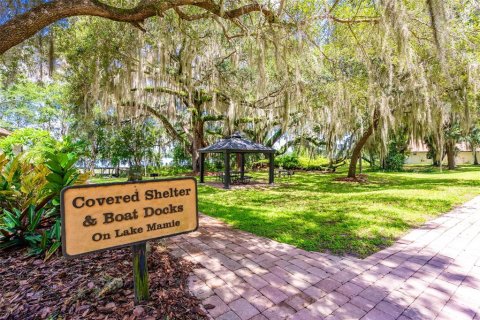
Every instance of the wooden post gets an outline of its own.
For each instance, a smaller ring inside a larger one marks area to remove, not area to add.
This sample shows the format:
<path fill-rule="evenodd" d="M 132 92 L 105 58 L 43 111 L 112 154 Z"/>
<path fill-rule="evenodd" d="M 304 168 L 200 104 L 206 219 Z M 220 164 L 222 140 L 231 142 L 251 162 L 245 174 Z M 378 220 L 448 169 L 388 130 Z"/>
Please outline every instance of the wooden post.
<path fill-rule="evenodd" d="M 132 245 L 133 265 L 133 272 L 135 304 L 138 304 L 149 299 L 148 267 L 147 266 L 147 253 L 146 242 L 138 244 Z M 130 174 L 129 181 L 137 181 L 131 177 L 139 176 L 135 174 Z M 135 168 L 134 170 L 139 170 L 139 168 Z"/>
<path fill-rule="evenodd" d="M 242 181 L 243 181 L 244 177 L 245 169 L 245 155 L 246 154 L 242 153 L 240 155 L 240 173 Z"/>
<path fill-rule="evenodd" d="M 230 154 L 229 152 L 225 152 L 224 155 L 224 189 L 229 189 L 230 187 Z"/>
<path fill-rule="evenodd" d="M 274 182 L 274 153 L 270 153 L 269 156 L 269 184 L 273 184 Z"/>
<path fill-rule="evenodd" d="M 200 155 L 200 183 L 204 183 L 205 165 L 205 153 L 201 152 Z"/>
<path fill-rule="evenodd" d="M 133 258 L 133 270 L 134 284 L 135 304 L 138 304 L 149 299 L 149 289 L 148 276 L 147 259 L 147 255 L 146 242 L 138 244 L 132 246 Z"/>

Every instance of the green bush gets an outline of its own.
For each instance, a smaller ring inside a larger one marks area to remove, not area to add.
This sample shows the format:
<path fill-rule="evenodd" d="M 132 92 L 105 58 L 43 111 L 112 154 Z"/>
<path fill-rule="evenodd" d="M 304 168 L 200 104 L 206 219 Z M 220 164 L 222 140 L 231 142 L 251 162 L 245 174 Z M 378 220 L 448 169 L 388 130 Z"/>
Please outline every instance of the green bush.
<path fill-rule="evenodd" d="M 294 154 L 289 155 L 285 155 L 276 157 L 275 162 L 276 167 L 283 167 L 284 169 L 313 170 L 323 170 L 329 166 L 329 161 L 327 158 L 319 157 L 315 158 L 311 158 L 303 156 L 298 156 Z M 267 165 L 269 160 L 266 160 Z"/>
<path fill-rule="evenodd" d="M 297 170 L 304 170 L 308 171 L 315 170 L 324 170 L 330 166 L 330 162 L 327 158 L 319 157 L 313 158 L 302 156 L 298 156 L 295 154 L 285 155 L 275 157 L 275 166 L 290 170 L 296 169 Z M 267 168 L 269 163 L 269 159 L 263 159 L 253 163 L 253 168 Z"/>
<path fill-rule="evenodd" d="M 156 173 L 160 175 L 158 176 L 173 176 L 191 172 L 191 168 L 180 167 L 172 165 L 173 166 L 152 166 L 148 167 L 148 173 Z"/>
<path fill-rule="evenodd" d="M 44 164 L 34 164 L 29 158 L 22 154 L 9 158 L 5 154 L 0 154 L 0 204 L 2 208 L 0 215 L 0 250 L 15 247 L 28 247 L 29 253 L 35 254 L 45 253 L 45 258 L 50 257 L 60 246 L 60 192 L 64 187 L 76 184 L 85 183 L 88 177 L 87 175 L 82 175 L 73 167 L 77 159 L 76 154 L 68 153 L 56 153 L 44 152 L 43 156 L 45 160 Z"/>
<path fill-rule="evenodd" d="M 31 128 L 24 128 L 13 131 L 12 134 L 7 137 L 0 140 L 0 153 L 4 153 L 8 157 L 13 157 L 19 153 L 23 153 L 23 157 L 35 163 L 40 163 L 45 161 L 45 155 L 47 152 L 54 153 L 59 152 L 63 154 L 70 154 L 85 155 L 88 145 L 87 141 L 79 140 L 75 140 L 70 136 L 64 136 L 62 141 L 55 140 L 48 131 Z"/>
<path fill-rule="evenodd" d="M 275 164 L 277 167 L 281 167 L 285 169 L 298 169 L 300 166 L 300 164 L 298 156 L 294 154 L 289 154 L 291 155 L 286 155 L 280 156 L 275 158 Z"/>
<path fill-rule="evenodd" d="M 56 211 L 52 208 L 47 211 L 43 208 L 38 210 L 33 204 L 26 209 L 26 214 L 21 210 L 14 208 L 11 212 L 5 209 L 3 211 L 0 222 L 0 232 L 5 235 L 5 238 L 0 240 L 0 249 L 4 249 L 16 246 L 28 246 L 30 255 L 36 255 L 44 253 L 47 260 L 61 245 L 61 227 L 60 220 L 56 219 L 53 225 L 48 229 L 42 231 L 42 223 L 45 219 L 49 219 Z"/>
<path fill-rule="evenodd" d="M 37 163 L 43 161 L 42 155 L 46 151 L 54 151 L 57 143 L 57 141 L 52 137 L 48 131 L 30 128 L 23 128 L 12 132 L 12 134 L 5 138 L 0 140 L 0 151 L 9 157 L 13 157 L 16 148 L 21 148 L 26 157 L 30 158 Z"/>
<path fill-rule="evenodd" d="M 384 170 L 389 171 L 403 171 L 403 167 L 405 163 L 407 157 L 405 153 L 404 143 L 393 140 L 389 143 L 388 148 L 388 152 L 384 164 Z"/>
<path fill-rule="evenodd" d="M 182 145 L 176 145 L 173 150 L 173 159 L 172 161 L 174 166 L 181 167 L 187 167 L 191 168 L 192 166 L 192 156 L 187 152 L 186 148 Z"/>
<path fill-rule="evenodd" d="M 322 170 L 329 166 L 329 161 L 327 158 L 319 157 L 315 158 L 305 157 L 299 157 L 299 165 L 300 169 L 307 170 L 307 171 L 312 170 Z"/>

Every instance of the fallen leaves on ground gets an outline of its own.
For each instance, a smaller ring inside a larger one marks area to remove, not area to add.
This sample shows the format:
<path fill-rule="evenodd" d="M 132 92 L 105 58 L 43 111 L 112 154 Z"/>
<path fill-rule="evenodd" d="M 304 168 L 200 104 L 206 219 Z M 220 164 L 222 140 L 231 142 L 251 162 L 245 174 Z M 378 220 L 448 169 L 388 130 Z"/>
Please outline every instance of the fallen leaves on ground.
<path fill-rule="evenodd" d="M 134 300 L 131 249 L 112 250 L 101 253 L 94 253 L 80 258 L 70 259 L 55 257 L 46 262 L 37 257 L 26 257 L 24 251 L 1 252 L 0 261 L 0 319 L 130 319 L 206 319 L 205 313 L 200 306 L 199 300 L 189 294 L 187 279 L 194 264 L 174 257 L 160 247 L 153 245 L 148 260 L 150 291 L 150 301 L 134 306 Z"/>

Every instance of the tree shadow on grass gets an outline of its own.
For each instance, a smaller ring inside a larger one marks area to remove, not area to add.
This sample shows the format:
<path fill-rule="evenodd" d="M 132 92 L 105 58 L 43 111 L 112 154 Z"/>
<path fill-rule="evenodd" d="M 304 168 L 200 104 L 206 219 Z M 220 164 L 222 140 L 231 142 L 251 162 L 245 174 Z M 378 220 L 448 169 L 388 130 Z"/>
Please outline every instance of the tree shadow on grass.
<path fill-rule="evenodd" d="M 202 212 L 221 219 L 236 228 L 279 241 L 291 244 L 306 250 L 327 252 L 341 255 L 350 254 L 361 257 L 365 257 L 392 244 L 399 235 L 418 225 L 399 215 L 395 215 L 388 212 L 379 212 L 372 208 L 364 206 L 357 206 L 346 210 L 342 208 L 331 209 L 323 212 L 312 209 L 304 210 L 300 213 L 292 212 L 277 212 L 265 210 L 261 205 L 257 208 L 247 207 L 239 207 L 233 204 L 203 201 L 200 206 Z M 406 206 L 410 199 L 402 199 Z"/>
<path fill-rule="evenodd" d="M 335 181 L 335 178 L 346 176 L 344 173 L 327 174 L 313 173 L 298 173 L 290 178 L 276 179 L 277 186 L 271 189 L 275 192 L 311 192 L 327 194 L 337 194 L 360 193 L 390 190 L 437 190 L 440 188 L 444 188 L 449 185 L 460 187 L 480 187 L 480 179 L 463 179 L 451 177 L 439 178 L 456 174 L 480 173 L 480 168 L 468 167 L 464 167 L 462 170 L 452 171 L 421 173 L 421 176 L 415 173 L 410 172 L 394 173 L 382 173 L 381 178 L 377 172 L 370 173 L 368 183 L 354 183 Z M 210 187 L 209 191 L 216 193 L 226 192 L 217 188 L 213 192 Z M 244 191 L 246 190 L 233 190 L 235 192 Z"/>
<path fill-rule="evenodd" d="M 372 174 L 371 182 L 367 184 L 355 184 L 332 181 L 337 175 L 298 174 L 289 180 L 289 184 L 265 190 L 237 190 L 229 191 L 206 186 L 199 189 L 201 211 L 207 214 L 221 219 L 240 229 L 283 242 L 308 250 L 331 252 L 337 254 L 351 254 L 364 257 L 389 245 L 397 238 L 410 229 L 419 226 L 429 218 L 451 209 L 454 199 L 442 198 L 442 194 L 449 185 L 468 188 L 480 186 L 480 180 L 440 178 L 438 175 L 429 177 L 401 173 L 397 174 L 379 176 Z M 479 173 L 478 168 L 466 169 L 462 173 Z M 430 194 L 420 192 L 416 193 L 411 190 L 439 192 Z"/>
<path fill-rule="evenodd" d="M 382 190 L 410 190 L 414 189 L 429 190 L 433 190 L 450 185 L 460 187 L 480 187 L 480 180 L 470 179 L 449 179 L 429 178 L 394 176 L 389 177 L 388 179 L 372 176 L 368 183 L 354 183 L 335 181 L 333 176 L 327 179 L 323 176 L 316 179 L 312 177 L 305 179 L 290 182 L 288 186 L 280 187 L 281 190 L 287 190 L 341 194 L 344 193 L 357 193 L 372 192 Z"/>
<path fill-rule="evenodd" d="M 355 296 L 359 295 L 363 301 L 370 300 L 373 306 L 383 301 L 382 306 L 388 309 L 381 307 L 372 312 L 371 316 L 382 315 L 385 310 L 390 316 L 385 314 L 384 318 L 399 318 L 403 315 L 412 319 L 433 319 L 440 314 L 447 315 L 448 308 L 452 308 L 458 316 L 464 315 L 473 318 L 479 305 L 474 294 L 470 298 L 464 294 L 458 295 L 457 287 L 460 283 L 473 293 L 478 279 L 468 274 L 469 266 L 462 265 L 461 258 L 457 261 L 434 250 L 428 250 L 428 247 L 405 247 L 401 246 L 388 249 L 372 259 L 361 261 L 354 259 L 348 259 L 347 267 L 340 267 L 344 260 L 333 260 L 339 263 L 340 271 L 329 271 L 327 278 L 338 279 L 337 272 L 352 275 L 350 279 L 354 279 L 358 285 L 364 285 L 362 290 L 349 297 L 354 305 Z M 224 264 L 232 251 L 220 245 L 209 255 L 209 259 L 219 264 Z M 212 233 L 207 224 L 204 232 L 209 236 L 198 238 L 207 241 L 212 241 L 217 236 L 221 238 L 227 234 L 229 240 L 235 242 L 235 232 L 223 234 L 221 228 L 216 233 Z M 352 308 L 347 306 L 344 301 L 339 308 L 333 311 L 333 317 L 348 318 L 352 317 Z M 248 250 L 254 250 L 259 256 L 261 252 L 256 252 L 255 244 L 268 244 L 259 239 L 251 239 L 252 247 Z M 323 298 L 334 302 L 338 297 L 338 291 L 326 294 Z M 300 277 L 305 274 L 297 269 L 286 269 L 291 275 Z M 331 260 L 327 259 L 317 261 L 331 266 Z M 269 252 L 269 247 L 262 246 L 260 251 Z M 449 301 L 447 307 L 443 309 L 446 301 Z M 259 219 L 257 223 L 262 223 L 264 219 Z M 364 309 L 367 305 L 358 305 Z M 264 267 L 259 260 L 260 267 Z M 369 313 L 369 308 L 364 310 Z M 226 205 L 225 210 L 230 209 Z M 276 250 L 274 246 L 270 250 Z M 241 235 L 237 238 L 242 239 Z"/>

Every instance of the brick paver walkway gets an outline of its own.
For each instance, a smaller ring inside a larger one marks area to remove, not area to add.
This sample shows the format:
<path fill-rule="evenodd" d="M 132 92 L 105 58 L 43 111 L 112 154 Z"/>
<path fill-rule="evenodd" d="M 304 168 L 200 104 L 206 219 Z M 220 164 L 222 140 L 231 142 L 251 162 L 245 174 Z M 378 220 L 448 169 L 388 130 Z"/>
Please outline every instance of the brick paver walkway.
<path fill-rule="evenodd" d="M 199 232 L 167 240 L 174 254 L 192 260 L 204 267 L 195 270 L 190 280 L 190 289 L 197 296 L 214 319 L 251 319 L 255 320 L 276 319 L 379 319 L 383 320 L 396 319 L 480 319 L 480 197 L 473 200 L 409 233 L 392 246 L 365 259 L 346 258 L 315 252 L 309 252 L 244 232 L 232 229 L 215 219 L 202 216 Z"/>

